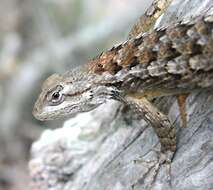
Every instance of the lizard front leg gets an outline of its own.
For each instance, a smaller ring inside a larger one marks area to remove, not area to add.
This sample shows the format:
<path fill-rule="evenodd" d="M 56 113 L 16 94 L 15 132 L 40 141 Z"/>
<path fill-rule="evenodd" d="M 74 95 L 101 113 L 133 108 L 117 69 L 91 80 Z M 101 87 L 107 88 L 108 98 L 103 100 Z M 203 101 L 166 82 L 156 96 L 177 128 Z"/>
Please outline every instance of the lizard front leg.
<path fill-rule="evenodd" d="M 135 97 L 129 96 L 127 96 L 126 99 L 128 103 L 127 103 L 134 112 L 135 113 L 141 117 L 141 119 L 145 119 L 148 123 L 150 123 L 159 139 L 159 140 L 161 144 L 161 151 L 164 152 L 169 151 L 172 153 L 174 153 L 176 149 L 176 131 L 174 127 L 170 122 L 167 116 L 165 115 L 161 112 L 150 102 L 145 98 L 141 98 L 139 99 Z"/>
<path fill-rule="evenodd" d="M 144 119 L 149 123 L 151 124 L 155 132 L 158 137 L 161 144 L 161 151 L 159 155 L 158 154 L 159 157 L 157 161 L 146 161 L 142 159 L 133 161 L 136 162 L 134 163 L 139 162 L 139 163 L 144 162 L 148 164 L 153 163 L 155 164 L 149 167 L 148 174 L 151 170 L 149 169 L 155 168 L 154 173 L 150 174 L 152 179 L 149 184 L 150 186 L 146 189 L 152 189 L 155 179 L 162 164 L 167 163 L 169 176 L 169 181 L 171 182 L 170 174 L 171 170 L 171 162 L 175 152 L 176 148 L 176 131 L 174 127 L 170 122 L 167 116 L 165 115 L 161 112 L 150 102 L 145 98 L 140 98 L 129 96 L 126 97 L 127 104 L 134 113 L 138 115 L 138 117 Z M 132 186 L 133 189 L 140 180 L 139 178 Z"/>

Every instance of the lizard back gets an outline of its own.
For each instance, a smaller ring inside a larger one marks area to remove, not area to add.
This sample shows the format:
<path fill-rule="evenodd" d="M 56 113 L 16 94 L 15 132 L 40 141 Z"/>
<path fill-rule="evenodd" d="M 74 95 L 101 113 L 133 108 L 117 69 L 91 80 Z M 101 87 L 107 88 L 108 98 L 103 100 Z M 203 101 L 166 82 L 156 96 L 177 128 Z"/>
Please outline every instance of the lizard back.
<path fill-rule="evenodd" d="M 207 16 L 201 17 L 189 22 L 180 22 L 167 27 L 151 31 L 140 35 L 114 47 L 95 58 L 86 66 L 89 73 L 95 73 L 102 76 L 105 73 L 110 73 L 110 75 L 114 77 L 114 83 L 120 83 L 119 87 L 129 93 L 141 93 L 145 96 L 156 96 L 170 94 L 175 94 L 190 91 L 193 89 L 209 87 L 213 85 L 213 18 L 212 14 Z"/>

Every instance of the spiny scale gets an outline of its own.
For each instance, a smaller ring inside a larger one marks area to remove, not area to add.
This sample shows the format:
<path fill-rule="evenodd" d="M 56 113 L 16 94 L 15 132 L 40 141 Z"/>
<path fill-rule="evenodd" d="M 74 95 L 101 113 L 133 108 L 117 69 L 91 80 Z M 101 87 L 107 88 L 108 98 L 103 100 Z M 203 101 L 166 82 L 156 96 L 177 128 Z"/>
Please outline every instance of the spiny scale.
<path fill-rule="evenodd" d="M 108 72 L 117 77 L 117 80 L 123 82 L 123 87 L 131 91 L 135 91 L 141 89 L 145 90 L 155 88 L 171 89 L 180 88 L 186 88 L 190 87 L 190 89 L 202 87 L 210 87 L 213 83 L 213 33 L 213 15 L 195 19 L 193 22 L 176 24 L 163 29 L 156 30 L 138 36 L 103 53 L 88 64 L 88 72 L 92 73 L 103 74 L 104 72 Z"/>
<path fill-rule="evenodd" d="M 172 0 L 154 0 L 151 5 L 145 13 L 146 14 L 142 15 L 134 25 L 131 30 L 129 34 L 129 39 L 136 37 L 138 34 L 146 32 L 152 28 L 156 21 L 165 11 L 170 4 Z"/>

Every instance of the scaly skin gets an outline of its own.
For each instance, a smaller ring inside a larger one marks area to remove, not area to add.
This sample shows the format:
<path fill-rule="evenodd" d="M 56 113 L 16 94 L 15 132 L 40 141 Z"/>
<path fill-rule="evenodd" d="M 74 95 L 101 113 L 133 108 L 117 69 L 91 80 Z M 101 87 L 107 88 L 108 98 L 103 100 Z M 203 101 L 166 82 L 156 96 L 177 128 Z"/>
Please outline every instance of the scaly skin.
<path fill-rule="evenodd" d="M 212 55 L 213 51 L 213 39 L 212 35 L 213 16 L 208 16 L 210 17 L 197 19 L 196 21 L 190 23 L 173 25 L 165 29 L 161 29 L 150 32 L 128 41 L 103 53 L 97 58 L 91 61 L 87 66 L 88 72 L 100 74 L 107 72 L 112 73 L 116 82 L 121 81 L 121 89 L 125 89 L 126 93 L 135 92 L 141 92 L 147 96 L 156 96 L 170 94 L 178 94 L 182 92 L 192 91 L 194 89 L 208 87 L 212 86 L 213 82 L 213 63 Z"/>
<path fill-rule="evenodd" d="M 144 15 L 142 15 L 134 25 L 131 30 L 128 37 L 129 37 L 129 39 L 133 38 L 142 33 L 144 33 L 150 30 L 154 25 L 156 21 L 165 11 L 172 1 L 173 0 L 154 0 L 151 5 L 147 10 Z"/>
<path fill-rule="evenodd" d="M 159 111 L 148 101 L 145 98 L 155 97 L 169 95 L 185 94 L 197 89 L 209 88 L 213 86 L 213 24 L 213 16 L 205 15 L 190 22 L 180 23 L 139 35 L 130 39 L 124 43 L 112 48 L 108 51 L 104 52 L 84 66 L 61 75 L 54 74 L 44 82 L 41 93 L 34 107 L 33 113 L 36 118 L 40 120 L 47 120 L 54 119 L 66 116 L 72 116 L 78 113 L 89 111 L 106 102 L 107 99 L 114 99 L 122 102 L 128 105 L 138 114 L 145 117 L 146 120 L 151 123 L 158 136 L 162 146 L 162 150 L 174 152 L 176 148 L 176 141 L 175 130 L 166 116 Z"/>

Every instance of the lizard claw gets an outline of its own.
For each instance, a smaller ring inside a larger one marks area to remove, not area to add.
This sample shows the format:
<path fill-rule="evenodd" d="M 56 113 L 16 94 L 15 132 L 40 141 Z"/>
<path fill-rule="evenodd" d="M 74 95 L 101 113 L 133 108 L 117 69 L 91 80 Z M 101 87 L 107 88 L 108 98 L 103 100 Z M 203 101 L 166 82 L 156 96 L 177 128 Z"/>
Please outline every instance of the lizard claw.
<path fill-rule="evenodd" d="M 153 160 L 146 160 L 142 158 L 140 158 L 136 160 L 134 160 L 134 164 L 145 164 L 145 167 L 149 169 L 141 176 L 141 177 L 137 179 L 135 183 L 133 183 L 132 188 L 134 190 L 137 184 L 140 184 L 141 186 L 141 181 L 145 182 L 143 181 L 149 180 L 148 182 L 148 186 L 146 186 L 146 189 L 150 190 L 153 189 L 156 178 L 161 168 L 161 166 L 165 165 L 166 167 L 167 173 L 166 171 L 167 176 L 166 178 L 170 186 L 171 186 L 171 162 L 173 158 L 174 154 L 174 152 L 170 151 L 161 152 L 157 150 L 154 150 L 155 153 L 157 153 L 157 159 Z"/>

